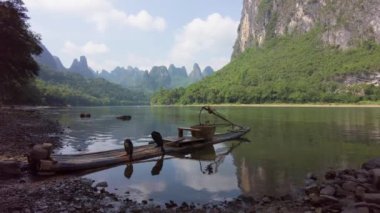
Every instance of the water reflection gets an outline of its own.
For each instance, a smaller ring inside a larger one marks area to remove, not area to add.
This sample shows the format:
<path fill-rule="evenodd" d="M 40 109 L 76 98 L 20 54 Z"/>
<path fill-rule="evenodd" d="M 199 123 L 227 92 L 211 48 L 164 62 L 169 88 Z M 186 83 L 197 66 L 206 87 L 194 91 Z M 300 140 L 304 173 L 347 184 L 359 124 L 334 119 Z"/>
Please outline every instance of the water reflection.
<path fill-rule="evenodd" d="M 181 180 L 184 186 L 190 187 L 193 191 L 201 191 L 208 194 L 212 197 L 220 196 L 224 194 L 225 198 L 230 193 L 237 189 L 236 184 L 237 180 L 235 176 L 230 174 L 226 172 L 221 172 L 213 173 L 213 175 L 208 175 L 201 172 L 197 166 L 193 162 L 187 161 L 182 161 L 180 165 L 178 164 L 174 165 L 175 169 L 175 176 L 177 180 Z M 233 172 L 232 168 L 229 168 L 230 171 Z M 224 165 L 227 167 L 230 165 Z"/>
<path fill-rule="evenodd" d="M 231 147 L 225 147 L 221 149 L 218 149 L 218 155 L 213 145 L 205 147 L 198 151 L 194 151 L 190 156 L 191 159 L 198 159 L 199 163 L 200 171 L 204 174 L 210 175 L 214 174 L 218 172 L 218 168 L 224 161 L 226 156 L 230 154 L 234 149 L 241 145 L 242 142 L 249 142 L 247 141 L 239 140 L 239 142 L 235 144 L 232 144 Z M 210 161 L 209 163 L 204 166 L 202 165 L 202 161 Z"/>
<path fill-rule="evenodd" d="M 128 179 L 130 179 L 133 173 L 133 163 L 128 163 L 126 166 L 125 170 L 124 171 L 124 176 Z"/>
<path fill-rule="evenodd" d="M 308 172 L 313 172 L 321 175 L 330 168 L 358 168 L 363 161 L 377 155 L 379 149 L 377 137 L 380 109 L 356 108 L 277 108 L 273 109 L 263 108 L 254 109 L 243 109 L 238 115 L 250 114 L 251 116 L 241 117 L 242 123 L 252 123 L 252 131 L 246 136 L 254 142 L 248 146 L 232 153 L 237 170 L 238 184 L 244 194 L 256 196 L 265 195 L 281 195 L 289 193 L 296 193 L 298 189 L 303 183 L 303 179 Z M 236 114 L 230 108 L 226 108 L 228 115 Z"/>
<path fill-rule="evenodd" d="M 155 175 L 159 175 L 162 169 L 164 160 L 164 156 L 163 154 L 159 160 L 158 159 L 156 163 L 153 167 L 151 171 L 151 175 L 153 176 Z"/>
<path fill-rule="evenodd" d="M 65 134 L 61 137 L 65 145 L 64 149 L 59 150 L 60 153 L 67 154 L 93 152 L 120 148 L 123 144 L 123 140 L 128 137 L 137 145 L 143 145 L 147 142 L 140 142 L 138 139 L 145 136 L 149 136 L 153 129 L 165 136 L 170 135 L 176 135 L 177 126 L 188 126 L 198 122 L 196 116 L 200 109 L 195 107 L 184 111 L 179 108 L 154 108 L 146 107 L 86 107 L 66 108 L 45 110 L 43 113 L 47 114 L 51 119 L 59 121 L 65 129 Z M 130 114 L 133 118 L 128 121 L 121 121 L 115 118 L 121 114 Z M 91 118 L 85 119 L 81 119 L 79 115 L 83 110 L 91 114 Z"/>
<path fill-rule="evenodd" d="M 331 168 L 359 167 L 364 160 L 378 155 L 380 151 L 380 108 L 305 108 L 227 107 L 218 107 L 218 111 L 230 118 L 236 123 L 251 127 L 252 131 L 245 136 L 253 143 L 243 143 L 228 152 L 237 142 L 219 144 L 208 151 L 202 149 L 203 153 L 186 153 L 176 158 L 156 158 L 148 162 L 120 166 L 85 176 L 100 181 L 108 181 L 110 191 L 122 194 L 128 191 L 139 199 L 154 198 L 157 202 L 172 200 L 180 202 L 185 201 L 203 202 L 212 199 L 217 200 L 236 196 L 242 193 L 255 196 L 268 195 L 281 195 L 288 192 L 296 192 L 297 187 L 303 185 L 304 176 L 310 171 L 320 174 Z M 68 145 L 61 153 L 73 153 L 90 152 L 123 147 L 123 138 L 130 138 L 135 146 L 147 144 L 149 140 L 136 140 L 144 136 L 149 136 L 152 130 L 160 132 L 164 137 L 177 134 L 177 126 L 190 126 L 198 122 L 199 107 L 101 107 L 97 108 L 75 108 L 50 111 L 52 117 L 68 128 L 62 141 Z M 130 114 L 133 118 L 125 123 L 114 118 L 121 114 Z M 79 114 L 82 110 L 92 114 L 91 119 L 80 119 Z"/>
<path fill-rule="evenodd" d="M 216 193 L 214 199 L 219 200 L 218 194 L 224 192 L 231 192 L 236 190 L 236 177 L 230 173 L 235 169 L 229 165 L 232 161 L 230 154 L 233 150 L 241 145 L 241 142 L 228 142 L 225 144 L 220 144 L 213 146 L 208 146 L 201 150 L 192 152 L 187 159 L 191 159 L 192 161 L 184 161 L 180 164 L 176 165 L 176 175 L 178 179 L 182 180 L 185 185 L 197 191 L 205 191 L 211 193 Z M 194 161 L 198 161 L 199 165 L 198 170 L 194 165 Z M 221 166 L 223 170 L 218 170 Z M 229 167 L 227 170 L 223 167 Z M 228 163 L 224 164 L 226 160 Z"/>
<path fill-rule="evenodd" d="M 235 169 L 230 155 L 228 153 L 242 143 L 236 142 L 230 142 L 214 146 L 210 146 L 205 149 L 195 151 L 183 154 L 174 158 L 169 156 L 162 156 L 154 159 L 136 162 L 87 175 L 86 177 L 92 178 L 98 181 L 108 181 L 110 191 L 117 193 L 123 196 L 127 190 L 132 198 L 140 201 L 152 198 L 158 202 L 166 202 L 169 200 L 173 200 L 177 202 L 187 201 L 191 201 L 203 203 L 211 199 L 216 200 L 221 200 L 234 197 L 238 195 L 240 190 L 236 184 L 237 180 L 234 174 Z M 213 173 L 209 175 L 203 173 L 198 164 L 206 165 L 213 168 Z M 123 172 L 125 178 L 119 179 L 120 172 Z"/>

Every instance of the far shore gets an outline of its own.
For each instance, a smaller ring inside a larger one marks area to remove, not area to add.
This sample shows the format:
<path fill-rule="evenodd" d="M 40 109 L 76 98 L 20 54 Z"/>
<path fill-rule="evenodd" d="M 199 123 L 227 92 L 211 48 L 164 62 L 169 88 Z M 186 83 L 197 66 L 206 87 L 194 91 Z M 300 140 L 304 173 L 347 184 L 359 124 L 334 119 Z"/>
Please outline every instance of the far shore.
<path fill-rule="evenodd" d="M 205 106 L 226 107 L 303 107 L 307 108 L 316 107 L 346 108 L 380 108 L 380 104 L 350 104 L 341 104 L 337 103 L 331 104 L 316 103 L 316 104 L 311 103 L 299 104 L 277 103 L 273 103 L 269 104 L 267 103 L 265 104 L 200 104 L 180 105 L 152 105 L 150 106 L 157 107 L 170 107 L 174 106 L 183 107 L 188 107 L 192 106 L 197 107 Z"/>
<path fill-rule="evenodd" d="M 156 107 L 200 107 L 204 106 L 225 107 L 268 107 L 279 108 L 284 107 L 295 108 L 299 107 L 300 108 L 341 108 L 380 108 L 380 103 L 306 103 L 302 104 L 296 103 L 275 103 L 253 104 L 235 104 L 231 103 L 221 104 L 210 104 L 204 103 L 206 104 L 193 104 L 183 105 L 179 104 L 169 105 L 132 105 L 110 106 L 52 106 L 54 105 L 49 106 L 45 106 L 23 105 L 0 105 L 0 109 L 19 109 L 23 110 L 34 109 L 47 109 L 51 108 L 84 107 L 131 107 L 135 106 Z"/>

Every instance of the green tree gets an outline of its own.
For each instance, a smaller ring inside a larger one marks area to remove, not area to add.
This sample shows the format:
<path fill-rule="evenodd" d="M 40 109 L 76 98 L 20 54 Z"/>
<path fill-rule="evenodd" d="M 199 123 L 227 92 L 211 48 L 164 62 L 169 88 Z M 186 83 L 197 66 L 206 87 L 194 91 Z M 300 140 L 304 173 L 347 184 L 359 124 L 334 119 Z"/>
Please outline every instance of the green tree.
<path fill-rule="evenodd" d="M 162 94 L 157 93 L 153 96 L 162 103 L 169 103 L 174 101 L 175 104 L 210 103 L 323 103 L 334 103 L 380 102 L 380 87 L 376 85 L 369 85 L 364 81 L 353 85 L 345 83 L 345 79 L 355 78 L 360 79 L 365 76 L 371 79 L 380 69 L 380 45 L 372 41 L 363 42 L 354 48 L 343 51 L 333 46 L 329 46 L 321 42 L 320 27 L 305 34 L 296 34 L 272 38 L 264 43 L 261 47 L 250 48 L 235 58 L 227 65 L 213 75 L 185 88 L 182 95 L 168 101 L 170 90 Z M 269 1 L 260 1 L 264 4 Z"/>
<path fill-rule="evenodd" d="M 29 81 L 35 77 L 38 73 L 39 68 L 37 63 L 33 59 L 32 54 L 39 54 L 43 51 L 40 45 L 40 37 L 29 29 L 30 25 L 26 21 L 30 18 L 26 15 L 27 11 L 22 0 L 0 0 L 0 81 L 0 102 L 12 102 L 13 97 L 20 94 L 23 86 L 27 85 Z"/>

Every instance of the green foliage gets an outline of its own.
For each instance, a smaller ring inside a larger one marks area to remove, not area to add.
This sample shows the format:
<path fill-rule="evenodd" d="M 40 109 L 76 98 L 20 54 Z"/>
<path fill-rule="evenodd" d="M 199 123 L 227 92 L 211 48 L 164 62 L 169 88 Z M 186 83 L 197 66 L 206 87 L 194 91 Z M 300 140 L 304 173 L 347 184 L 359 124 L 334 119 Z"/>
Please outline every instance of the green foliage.
<path fill-rule="evenodd" d="M 39 79 L 36 80 L 35 85 L 38 91 L 39 104 L 50 105 L 118 105 L 130 105 L 147 104 L 148 102 L 147 98 L 143 93 L 131 91 L 120 86 L 109 82 L 107 80 L 100 78 L 85 78 L 78 74 L 67 72 L 57 72 L 49 70 L 43 67 L 40 72 Z"/>
<path fill-rule="evenodd" d="M 15 95 L 22 92 L 23 87 L 27 86 L 28 82 L 38 74 L 38 65 L 33 59 L 31 55 L 41 53 L 42 49 L 39 42 L 39 36 L 29 30 L 29 26 L 26 22 L 29 18 L 26 14 L 27 11 L 21 0 L 10 0 L 6 1 L 0 1 L 0 83 L 0 102 L 5 102 L 9 103 L 18 98 Z"/>
<path fill-rule="evenodd" d="M 357 48 L 343 51 L 333 47 L 329 47 L 321 43 L 320 34 L 318 29 L 306 34 L 275 38 L 268 41 L 260 48 L 250 48 L 214 75 L 202 81 L 189 86 L 180 97 L 174 100 L 172 94 L 173 90 L 164 90 L 156 93 L 151 101 L 152 104 L 161 103 L 191 104 L 196 103 L 268 103 L 283 102 L 287 103 L 332 102 L 352 103 L 362 101 L 375 101 L 380 100 L 380 91 L 379 87 L 362 84 L 352 86 L 341 83 L 336 79 L 359 73 L 380 71 L 380 46 L 373 42 L 364 42 Z M 170 98 L 169 102 L 166 98 Z"/>
<path fill-rule="evenodd" d="M 175 104 L 178 99 L 184 94 L 185 89 L 181 87 L 180 88 L 176 88 L 171 90 L 166 90 L 161 88 L 159 91 L 152 95 L 150 99 L 151 101 L 151 103 L 162 105 L 170 105 Z"/>

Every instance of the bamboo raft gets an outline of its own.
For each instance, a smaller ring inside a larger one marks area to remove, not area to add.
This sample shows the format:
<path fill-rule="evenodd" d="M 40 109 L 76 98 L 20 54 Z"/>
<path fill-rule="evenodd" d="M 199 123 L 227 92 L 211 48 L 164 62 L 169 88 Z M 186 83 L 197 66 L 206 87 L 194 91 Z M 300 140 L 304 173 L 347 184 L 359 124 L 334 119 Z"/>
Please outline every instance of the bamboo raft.
<path fill-rule="evenodd" d="M 50 160 L 42 160 L 37 171 L 44 172 L 68 172 L 92 169 L 111 166 L 116 164 L 125 163 L 133 161 L 138 161 L 160 156 L 163 154 L 160 149 L 154 144 L 147 145 L 141 146 L 134 148 L 133 159 L 125 152 L 124 148 L 120 149 L 99 152 L 82 154 L 62 155 L 52 155 Z M 194 149 L 199 149 L 203 147 L 239 138 L 245 134 L 251 129 L 247 128 L 244 128 L 237 131 L 220 134 L 216 134 L 212 139 L 207 141 L 201 138 L 194 138 L 190 136 L 186 136 L 182 138 L 164 138 L 165 155 L 174 155 L 180 153 L 188 152 Z"/>

